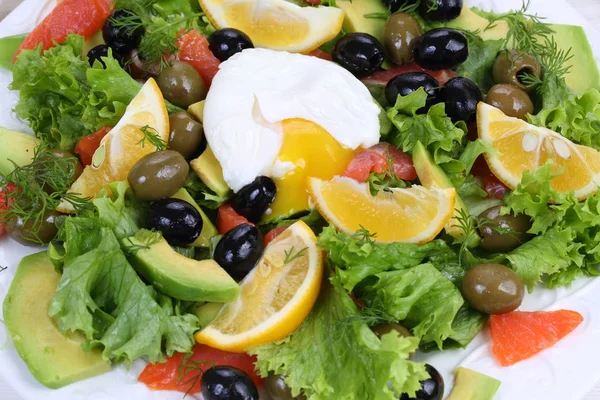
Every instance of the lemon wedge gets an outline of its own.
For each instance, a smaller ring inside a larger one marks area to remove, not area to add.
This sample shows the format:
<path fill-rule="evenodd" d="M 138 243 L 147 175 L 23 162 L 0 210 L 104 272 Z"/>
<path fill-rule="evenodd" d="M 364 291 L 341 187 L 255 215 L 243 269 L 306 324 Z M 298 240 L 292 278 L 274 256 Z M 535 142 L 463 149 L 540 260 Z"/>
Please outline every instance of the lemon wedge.
<path fill-rule="evenodd" d="M 292 225 L 268 245 L 262 257 L 254 268 L 240 284 L 240 295 L 235 302 L 225 304 L 216 319 L 195 335 L 196 341 L 218 349 L 233 352 L 246 352 L 249 348 L 262 344 L 282 340 L 299 327 L 310 312 L 319 294 L 323 272 L 323 265 L 321 253 L 316 243 L 317 239 L 311 229 L 301 220 Z"/>
<path fill-rule="evenodd" d="M 145 136 L 141 129 L 144 125 L 152 128 L 151 133 L 156 135 L 164 141 L 168 142 L 169 126 L 169 119 L 162 94 L 156 82 L 151 78 L 144 85 L 128 106 L 125 113 L 119 122 L 103 139 L 99 147 L 93 155 L 92 164 L 86 167 L 81 175 L 72 185 L 69 192 L 79 194 L 82 198 L 94 197 L 111 182 L 126 180 L 130 170 L 142 157 L 158 149 L 147 140 L 143 140 Z M 56 210 L 65 213 L 73 213 L 74 209 L 71 204 L 63 201 Z"/>
<path fill-rule="evenodd" d="M 486 161 L 494 175 L 513 190 L 520 182 L 524 171 L 534 172 L 549 160 L 553 161 L 555 173 L 564 172 L 552 180 L 552 188 L 559 192 L 567 192 L 574 191 L 577 198 L 582 199 L 596 192 L 600 183 L 600 152 L 592 148 L 576 144 L 557 133 L 548 129 L 534 126 L 520 119 L 508 117 L 498 109 L 484 103 L 479 103 L 477 112 L 478 132 L 480 139 L 490 144 L 496 151 L 485 154 Z"/>
<path fill-rule="evenodd" d="M 456 193 L 454 188 L 445 189 L 416 186 L 405 189 L 392 189 L 388 192 L 382 191 L 375 196 L 370 195 L 368 184 L 356 182 L 353 178 L 337 177 L 330 181 L 325 181 L 315 178 L 309 178 L 309 190 L 312 201 L 323 217 L 342 231 L 352 234 L 363 228 L 376 235 L 375 241 L 383 243 L 395 242 L 416 243 L 426 243 L 438 235 L 453 215 Z"/>
<path fill-rule="evenodd" d="M 344 19 L 344 13 L 341 9 L 334 7 L 302 7 L 283 0 L 199 0 L 201 7 L 212 24 L 218 29 L 229 27 L 239 29 L 250 37 L 256 47 L 263 47 L 278 50 L 301 53 L 309 52 L 335 37 L 340 32 Z"/>

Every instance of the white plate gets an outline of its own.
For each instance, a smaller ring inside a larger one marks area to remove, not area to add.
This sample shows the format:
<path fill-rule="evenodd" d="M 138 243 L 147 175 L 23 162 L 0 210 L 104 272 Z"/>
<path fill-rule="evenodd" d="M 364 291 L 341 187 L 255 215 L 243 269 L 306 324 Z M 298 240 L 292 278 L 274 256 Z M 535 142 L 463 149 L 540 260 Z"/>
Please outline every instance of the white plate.
<path fill-rule="evenodd" d="M 532 295 L 527 295 L 521 310 L 560 309 L 564 308 L 578 311 L 585 317 L 584 323 L 574 332 L 555 346 L 539 355 L 510 367 L 500 367 L 491 356 L 488 333 L 484 332 L 476 338 L 466 350 L 455 350 L 425 355 L 419 357 L 435 366 L 444 375 L 448 394 L 452 385 L 452 373 L 459 364 L 501 379 L 502 385 L 494 400 L 581 400 L 600 378 L 597 362 L 600 358 L 600 319 L 597 308 L 600 303 L 600 280 L 580 280 L 569 289 L 549 290 L 540 288 Z M 102 400 L 168 399 L 181 400 L 183 394 L 172 392 L 153 392 L 135 381 L 145 364 L 137 361 L 129 371 L 122 367 L 117 367 L 110 373 L 80 382 L 58 390 L 50 390 L 38 383 L 30 374 L 24 362 L 19 358 L 2 322 L 0 328 L 0 373 L 7 382 L 27 400 L 81 400 L 85 399 Z M 548 17 L 549 22 L 580 25 L 585 28 L 597 58 L 600 54 L 600 36 L 582 16 L 563 0 L 532 0 L 530 11 Z M 0 37 L 29 32 L 52 6 L 54 1 L 26 0 L 0 24 Z M 18 244 L 8 239 L 3 239 L 0 245 L 0 265 L 10 267 L 0 274 L 0 303 L 3 301 L 18 263 L 23 256 L 36 251 Z M 0 125 L 15 129 L 28 130 L 27 126 L 10 112 L 17 100 L 16 93 L 9 91 L 6 86 L 11 82 L 11 73 L 0 70 Z M 470 2 L 485 9 L 499 11 L 520 8 L 523 0 L 478 0 Z M 40 16 L 32 19 L 32 11 Z"/>

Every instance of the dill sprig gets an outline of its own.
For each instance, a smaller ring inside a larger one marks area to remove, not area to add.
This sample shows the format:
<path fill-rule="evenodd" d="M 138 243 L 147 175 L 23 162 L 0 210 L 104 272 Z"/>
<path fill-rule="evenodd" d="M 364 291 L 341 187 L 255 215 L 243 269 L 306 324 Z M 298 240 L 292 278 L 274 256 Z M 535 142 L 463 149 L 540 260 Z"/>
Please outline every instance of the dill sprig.
<path fill-rule="evenodd" d="M 285 257 L 284 261 L 284 265 L 286 265 L 292 262 L 301 257 L 306 256 L 306 253 L 309 247 L 305 247 L 295 252 L 294 251 L 295 249 L 293 245 L 289 250 L 284 250 Z"/>
<path fill-rule="evenodd" d="M 93 204 L 86 198 L 77 193 L 68 192 L 79 161 L 72 157 L 57 157 L 47 146 L 43 145 L 36 148 L 32 163 L 23 167 L 15 164 L 15 169 L 5 177 L 0 177 L 0 187 L 5 188 L 11 183 L 15 185 L 16 189 L 12 191 L 5 191 L 5 206 L 9 207 L 0 216 L 0 222 L 4 223 L 20 219 L 24 225 L 31 227 L 30 232 L 37 242 L 44 244 L 39 237 L 39 232 L 48 213 L 53 211 L 63 202 L 71 203 L 76 213 L 82 213 L 93 209 Z"/>
<path fill-rule="evenodd" d="M 127 245 L 123 247 L 125 252 L 130 255 L 136 255 L 139 251 L 144 250 L 149 250 L 151 246 L 159 242 L 162 238 L 161 232 L 152 230 L 147 236 L 142 244 L 133 243 L 132 238 L 127 238 Z"/>
<path fill-rule="evenodd" d="M 2 266 L 0 264 L 0 273 L 3 272 L 8 269 L 8 267 Z"/>
<path fill-rule="evenodd" d="M 190 385 L 184 395 L 184 398 L 188 396 L 194 388 L 200 381 L 204 372 L 203 368 L 208 365 L 212 367 L 216 365 L 213 361 L 191 359 L 193 353 L 189 353 L 184 355 L 182 363 L 178 368 L 177 375 L 177 384 Z M 186 379 L 187 373 L 193 373 L 192 376 Z"/>
<path fill-rule="evenodd" d="M 388 148 L 386 151 L 386 165 L 382 173 L 371 173 L 368 178 L 369 189 L 371 196 L 376 196 L 381 191 L 389 191 L 393 188 L 403 188 L 408 186 L 406 182 L 398 177 L 395 172 L 394 165 L 394 160 Z"/>
<path fill-rule="evenodd" d="M 116 27 L 124 28 L 133 31 L 142 27 L 145 31 L 138 49 L 138 55 L 145 66 L 152 70 L 158 68 L 158 72 L 170 65 L 171 57 L 175 55 L 179 50 L 177 43 L 179 37 L 189 31 L 188 22 L 194 20 L 199 20 L 205 13 L 197 13 L 186 16 L 177 16 L 167 21 L 160 19 L 154 19 L 140 13 L 138 14 L 129 16 L 118 19 L 112 19 L 111 23 Z M 180 31 L 174 34 L 173 30 L 179 27 Z"/>
<path fill-rule="evenodd" d="M 562 78 L 569 72 L 570 66 L 565 65 L 573 56 L 570 49 L 566 50 L 559 49 L 557 44 L 553 37 L 554 32 L 550 25 L 544 23 L 545 18 L 532 14 L 526 13 L 532 0 L 524 0 L 521 9 L 498 15 L 490 19 L 489 23 L 485 30 L 491 29 L 496 26 L 498 22 L 503 21 L 507 24 L 509 29 L 506 37 L 504 40 L 504 47 L 509 48 L 513 48 L 522 52 L 529 53 L 537 59 L 541 66 L 544 74 L 550 74 Z M 525 74 L 522 78 L 525 85 L 538 85 L 542 83 L 541 79 L 530 74 Z"/>
<path fill-rule="evenodd" d="M 373 244 L 374 242 L 373 238 L 376 238 L 377 234 L 378 233 L 372 233 L 362 225 L 358 225 L 361 227 L 352 235 L 352 239 L 356 240 L 360 246 L 367 244 Z"/>
<path fill-rule="evenodd" d="M 167 147 L 167 142 L 160 137 L 156 129 L 148 125 L 141 127 L 140 129 L 143 134 L 143 138 L 136 144 L 141 144 L 142 148 L 145 148 L 146 141 L 151 145 L 155 147 L 159 151 L 165 150 Z"/>

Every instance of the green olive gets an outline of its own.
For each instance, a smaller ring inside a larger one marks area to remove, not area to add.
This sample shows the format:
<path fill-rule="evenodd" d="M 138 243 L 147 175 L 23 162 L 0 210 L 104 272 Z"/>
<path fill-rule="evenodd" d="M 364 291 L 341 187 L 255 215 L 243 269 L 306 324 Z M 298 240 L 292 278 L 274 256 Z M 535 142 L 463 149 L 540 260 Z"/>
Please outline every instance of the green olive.
<path fill-rule="evenodd" d="M 207 94 L 207 89 L 203 80 L 196 70 L 190 65 L 184 62 L 178 61 L 174 61 L 171 66 L 164 69 L 157 77 L 157 83 L 161 91 L 166 99 L 173 104 L 182 108 L 186 108 L 195 103 L 205 99 Z"/>
<path fill-rule="evenodd" d="M 518 87 L 511 84 L 495 84 L 487 94 L 486 103 L 491 105 L 499 109 L 508 116 L 526 120 L 526 114 L 533 114 L 534 110 L 534 106 L 528 94 Z"/>
<path fill-rule="evenodd" d="M 293 396 L 290 389 L 285 382 L 283 377 L 280 375 L 274 375 L 270 374 L 264 381 L 265 387 L 269 395 L 271 400 L 304 400 L 307 398 L 303 395 Z"/>
<path fill-rule="evenodd" d="M 391 332 L 397 332 L 400 336 L 405 337 L 409 337 L 413 336 L 411 332 L 403 326 L 399 324 L 395 323 L 387 323 L 383 324 L 377 325 L 370 329 L 381 339 L 382 336 Z M 415 357 L 415 353 L 410 353 L 409 358 L 413 361 Z"/>
<path fill-rule="evenodd" d="M 408 64 L 413 58 L 413 49 L 415 41 L 424 34 L 419 24 L 414 17 L 407 13 L 395 13 L 388 18 L 384 26 L 382 41 L 386 53 L 392 62 L 398 65 Z"/>
<path fill-rule="evenodd" d="M 169 148 L 180 153 L 184 158 L 188 159 L 196 155 L 202 143 L 204 136 L 203 126 L 192 118 L 187 112 L 181 111 L 170 115 L 170 125 Z"/>
<path fill-rule="evenodd" d="M 49 149 L 40 155 L 41 160 L 50 161 L 51 156 L 58 159 L 68 159 L 62 166 L 62 174 L 68 178 L 67 182 L 57 182 L 57 184 L 52 184 L 51 180 L 48 174 L 52 174 L 52 178 L 56 177 L 55 171 L 35 171 L 38 175 L 40 184 L 43 184 L 43 190 L 49 194 L 53 194 L 60 189 L 70 187 L 73 182 L 83 173 L 83 167 L 76 156 L 70 152 L 59 149 Z"/>
<path fill-rule="evenodd" d="M 502 206 L 497 206 L 488 209 L 479 216 L 484 219 L 484 223 L 480 226 L 479 230 L 482 237 L 481 246 L 485 249 L 494 252 L 506 252 L 514 249 L 530 239 L 528 232 L 532 225 L 529 217 L 523 214 L 517 215 L 512 214 L 500 215 Z"/>
<path fill-rule="evenodd" d="M 514 271 L 501 264 L 480 264 L 468 271 L 465 275 L 463 282 L 463 296 L 472 307 L 486 314 L 504 314 L 515 310 L 521 305 L 524 295 L 524 286 L 522 281 Z"/>
<path fill-rule="evenodd" d="M 525 84 L 524 79 L 525 75 L 532 75 L 539 78 L 541 77 L 541 67 L 538 61 L 530 54 L 515 50 L 509 51 L 508 50 L 501 53 L 496 59 L 493 66 L 493 76 L 496 83 L 512 84 L 529 93 L 533 90 L 533 87 Z"/>
<path fill-rule="evenodd" d="M 39 221 L 33 219 L 29 219 L 26 221 L 19 217 L 9 220 L 6 227 L 9 236 L 21 244 L 29 246 L 39 246 L 43 244 L 47 244 L 55 238 L 58 230 L 55 224 L 55 219 L 59 214 L 54 211 L 47 211 Z"/>
<path fill-rule="evenodd" d="M 165 150 L 148 154 L 139 160 L 130 171 L 128 175 L 128 181 L 133 191 L 138 199 L 146 201 L 151 201 L 169 197 L 175 194 L 178 190 L 182 188 L 189 172 L 189 165 L 180 153 L 170 150 Z"/>

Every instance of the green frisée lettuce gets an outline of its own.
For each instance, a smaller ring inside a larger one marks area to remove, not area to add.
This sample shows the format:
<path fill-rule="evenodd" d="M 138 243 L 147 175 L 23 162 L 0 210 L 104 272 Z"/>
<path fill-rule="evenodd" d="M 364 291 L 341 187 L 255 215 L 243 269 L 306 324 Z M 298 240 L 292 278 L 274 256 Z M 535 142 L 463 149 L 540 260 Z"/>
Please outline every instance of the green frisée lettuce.
<path fill-rule="evenodd" d="M 63 333 L 79 331 L 88 339 L 87 347 L 101 346 L 104 360 L 115 362 L 129 362 L 145 356 L 152 362 L 163 360 L 163 344 L 167 356 L 177 352 L 189 352 L 194 344 L 192 335 L 199 327 L 197 317 L 191 314 L 182 314 L 178 303 L 166 296 L 158 293 L 144 283 L 127 260 L 112 229 L 97 218 L 70 217 L 65 222 L 63 228 L 64 249 L 63 274 L 49 308 L 49 313 Z"/>
<path fill-rule="evenodd" d="M 409 354 L 415 351 L 418 345 L 418 339 L 414 337 L 402 337 L 395 333 L 384 335 L 380 340 L 370 329 L 367 323 L 371 318 L 361 315 L 353 301 L 340 285 L 334 280 L 332 285 L 326 284 L 323 288 L 316 304 L 311 313 L 300 327 L 285 340 L 281 342 L 259 346 L 249 351 L 257 357 L 255 366 L 259 374 L 264 377 L 270 373 L 281 374 L 296 397 L 302 390 L 308 400 L 322 400 L 334 398 L 341 400 L 395 400 L 403 393 L 408 393 L 412 397 L 421 386 L 419 381 L 427 378 L 423 363 L 408 361 Z"/>
<path fill-rule="evenodd" d="M 600 238 L 600 194 L 589 196 L 583 201 L 578 201 L 572 193 L 565 194 L 554 191 L 551 186 L 551 180 L 555 175 L 552 164 L 548 163 L 533 173 L 525 172 L 519 186 L 505 198 L 506 209 L 518 214 L 522 213 L 530 216 L 533 222 L 530 232 L 536 236 L 510 253 L 506 257 L 514 269 L 531 291 L 534 285 L 545 278 L 547 286 L 552 287 L 569 285 L 575 278 L 583 276 L 598 276 L 600 272 L 596 266 L 600 261 L 600 249 L 598 245 Z"/>
<path fill-rule="evenodd" d="M 68 36 L 64 43 L 42 52 L 41 49 L 25 50 L 20 53 L 13 69 L 13 81 L 9 87 L 14 90 L 20 90 L 20 100 L 15 109 L 18 116 L 28 121 L 32 129 L 44 144 L 72 151 L 80 138 L 96 131 L 105 126 L 115 126 L 125 111 L 126 107 L 139 91 L 141 87 L 112 57 L 105 58 L 106 69 L 97 61 L 92 69 L 83 55 L 84 38 L 73 34 Z M 178 109 L 167 103 L 170 112 Z"/>
<path fill-rule="evenodd" d="M 142 225 L 144 210 L 144 206 L 142 202 L 136 200 L 129 189 L 128 183 L 124 181 L 122 182 L 114 182 L 108 185 L 108 190 L 103 190 L 99 193 L 98 198 L 94 199 L 93 203 L 97 210 L 99 218 L 109 226 L 113 231 L 118 240 L 133 236 L 143 227 Z"/>
<path fill-rule="evenodd" d="M 595 89 L 591 89 L 581 95 L 574 95 L 562 100 L 560 104 L 554 107 L 544 108 L 536 115 L 528 117 L 530 123 L 550 129 L 559 133 L 568 139 L 576 143 L 597 149 L 600 149 L 600 92 Z"/>
<path fill-rule="evenodd" d="M 381 310 L 398 321 L 403 321 L 403 325 L 411 329 L 414 335 L 420 339 L 423 344 L 434 342 L 441 350 L 444 341 L 453 333 L 452 325 L 455 318 L 464 301 L 460 292 L 453 283 L 449 280 L 431 264 L 422 264 L 411 268 L 400 270 L 383 272 L 369 278 L 366 284 L 359 287 L 358 291 L 369 306 L 376 310 Z"/>

